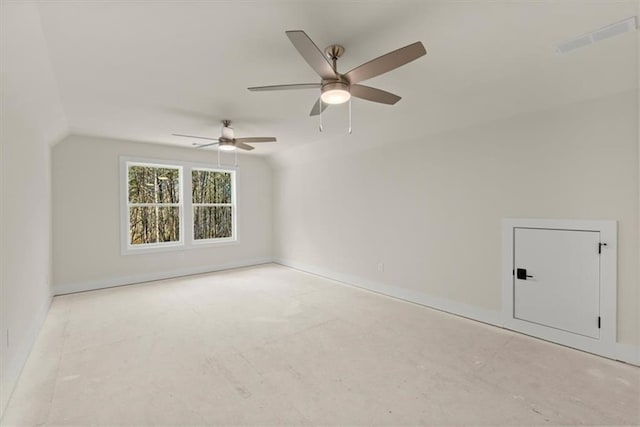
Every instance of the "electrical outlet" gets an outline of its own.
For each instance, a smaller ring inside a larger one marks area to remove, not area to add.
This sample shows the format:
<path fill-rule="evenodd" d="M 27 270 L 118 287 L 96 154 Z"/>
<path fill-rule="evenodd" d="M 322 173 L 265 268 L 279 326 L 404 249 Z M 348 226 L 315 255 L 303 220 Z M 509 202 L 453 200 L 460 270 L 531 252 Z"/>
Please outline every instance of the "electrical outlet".
<path fill-rule="evenodd" d="M 384 272 L 384 263 L 380 262 L 379 264 L 378 262 L 378 271 L 380 272 Z"/>

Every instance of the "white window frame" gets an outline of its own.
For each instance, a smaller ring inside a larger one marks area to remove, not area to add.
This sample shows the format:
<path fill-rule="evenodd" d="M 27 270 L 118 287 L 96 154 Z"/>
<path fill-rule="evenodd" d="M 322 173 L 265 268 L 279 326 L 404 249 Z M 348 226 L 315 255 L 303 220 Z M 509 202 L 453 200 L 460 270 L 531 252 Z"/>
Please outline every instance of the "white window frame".
<path fill-rule="evenodd" d="M 236 179 L 236 174 L 234 169 L 228 169 L 218 166 L 213 167 L 197 166 L 194 165 L 189 171 L 190 176 L 189 185 L 192 186 L 192 175 L 193 171 L 219 172 L 224 173 L 230 173 L 232 186 L 231 187 L 231 203 L 217 203 L 213 204 L 203 203 L 194 203 L 192 192 L 190 188 L 190 202 L 191 206 L 190 211 L 191 217 L 189 223 L 191 227 L 191 238 L 192 244 L 200 246 L 214 244 L 232 243 L 237 241 L 237 228 Z M 193 217 L 195 208 L 199 206 L 209 206 L 213 207 L 218 206 L 230 206 L 232 210 L 232 236 L 228 238 L 195 239 L 195 234 Z"/>
<path fill-rule="evenodd" d="M 119 160 L 120 166 L 120 204 L 121 228 L 120 237 L 121 255 L 143 254 L 170 251 L 175 251 L 238 244 L 237 218 L 238 210 L 237 185 L 237 166 L 232 167 L 201 163 L 160 159 L 120 156 Z M 166 242 L 134 245 L 130 244 L 130 226 L 128 188 L 128 169 L 130 165 L 138 165 L 155 167 L 178 168 L 180 176 L 180 240 L 176 242 Z M 232 181 L 232 237 L 215 239 L 194 240 L 192 190 L 192 170 L 205 170 L 209 171 L 231 173 Z M 190 226 L 190 232 L 185 232 L 186 228 Z"/>

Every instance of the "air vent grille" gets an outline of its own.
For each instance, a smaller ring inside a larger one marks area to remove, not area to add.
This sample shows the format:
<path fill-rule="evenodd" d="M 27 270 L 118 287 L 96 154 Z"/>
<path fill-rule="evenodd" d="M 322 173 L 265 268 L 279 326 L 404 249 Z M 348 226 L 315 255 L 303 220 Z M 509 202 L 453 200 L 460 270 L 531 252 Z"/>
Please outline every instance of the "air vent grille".
<path fill-rule="evenodd" d="M 589 45 L 624 33 L 636 31 L 637 27 L 637 17 L 633 16 L 624 20 L 607 26 L 594 31 L 566 41 L 555 44 L 556 53 L 564 54 Z"/>

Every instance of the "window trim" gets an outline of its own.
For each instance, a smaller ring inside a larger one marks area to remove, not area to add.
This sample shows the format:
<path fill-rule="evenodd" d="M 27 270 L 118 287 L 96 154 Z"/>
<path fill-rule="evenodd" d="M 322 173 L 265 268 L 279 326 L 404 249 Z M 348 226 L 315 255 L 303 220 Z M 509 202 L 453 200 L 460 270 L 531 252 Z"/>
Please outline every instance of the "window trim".
<path fill-rule="evenodd" d="M 238 205 L 238 189 L 237 172 L 239 168 L 235 166 L 218 165 L 185 161 L 141 157 L 119 156 L 120 180 L 120 255 L 130 255 L 177 251 L 232 245 L 239 244 L 237 221 Z M 128 165 L 146 165 L 162 167 L 179 168 L 181 181 L 180 198 L 180 242 L 168 242 L 134 245 L 130 245 L 130 234 L 128 192 Z M 233 237 L 229 238 L 194 240 L 192 189 L 192 170 L 205 170 L 232 173 L 232 217 Z"/>
<path fill-rule="evenodd" d="M 207 246 L 212 244 L 217 245 L 225 243 L 232 243 L 237 241 L 237 201 L 236 188 L 237 184 L 236 179 L 236 168 L 226 168 L 218 166 L 211 166 L 207 167 L 199 165 L 192 165 L 189 169 L 190 178 L 189 183 L 191 197 L 189 201 L 190 205 L 190 225 L 191 231 L 190 236 L 192 245 L 200 247 Z M 194 210 L 195 206 L 230 206 L 232 210 L 232 237 L 227 238 L 207 239 L 195 239 L 195 233 L 193 220 Z M 212 204 L 202 203 L 193 203 L 192 188 L 192 172 L 195 170 L 213 172 L 217 172 L 230 173 L 232 185 L 231 192 L 231 203 L 216 203 Z"/>
<path fill-rule="evenodd" d="M 183 216 L 185 199 L 184 196 L 183 185 L 180 185 L 179 192 L 179 202 L 170 204 L 156 203 L 135 203 L 131 204 L 129 201 L 128 176 L 128 171 L 131 166 L 138 166 L 158 168 L 174 169 L 178 169 L 179 182 L 182 182 L 184 177 L 184 169 L 182 165 L 172 164 L 164 162 L 158 162 L 124 161 L 124 173 L 122 177 L 125 186 L 124 199 L 123 203 L 126 208 L 124 222 L 126 222 L 124 235 L 127 252 L 135 251 L 159 249 L 170 247 L 183 246 L 185 241 Z M 163 206 L 178 206 L 180 222 L 179 228 L 179 241 L 149 243 L 141 245 L 131 245 L 131 239 L 130 208 L 133 206 L 148 206 L 152 207 Z"/>

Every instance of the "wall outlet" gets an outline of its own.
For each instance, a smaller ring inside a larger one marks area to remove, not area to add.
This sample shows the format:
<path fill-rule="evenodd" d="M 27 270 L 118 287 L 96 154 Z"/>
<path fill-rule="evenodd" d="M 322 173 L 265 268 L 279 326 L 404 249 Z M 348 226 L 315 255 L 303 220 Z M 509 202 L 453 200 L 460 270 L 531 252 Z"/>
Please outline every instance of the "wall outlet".
<path fill-rule="evenodd" d="M 378 271 L 380 272 L 384 272 L 384 263 L 380 262 L 379 264 L 378 262 Z"/>

